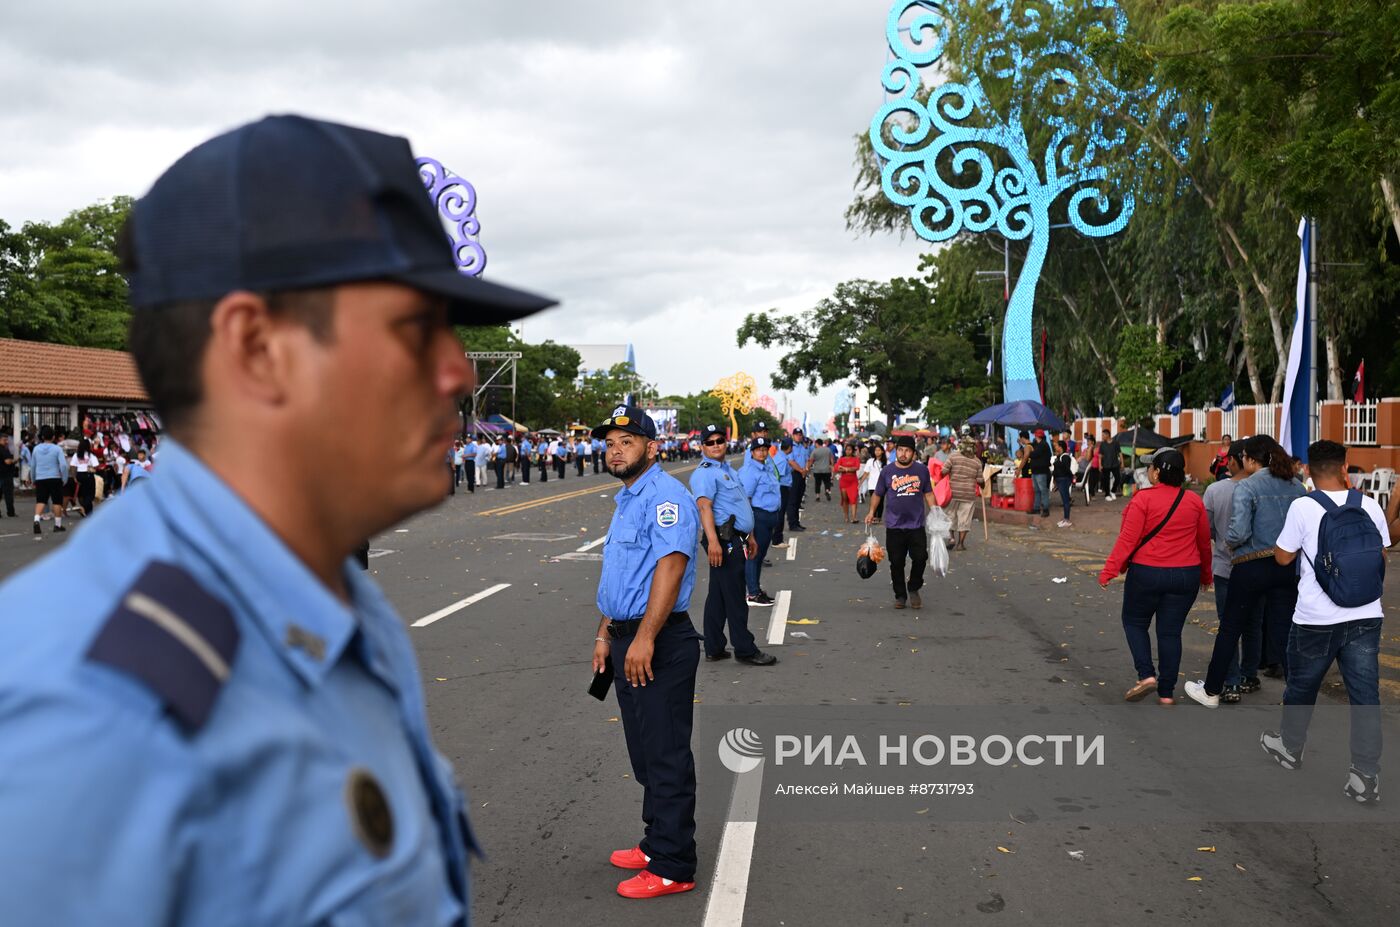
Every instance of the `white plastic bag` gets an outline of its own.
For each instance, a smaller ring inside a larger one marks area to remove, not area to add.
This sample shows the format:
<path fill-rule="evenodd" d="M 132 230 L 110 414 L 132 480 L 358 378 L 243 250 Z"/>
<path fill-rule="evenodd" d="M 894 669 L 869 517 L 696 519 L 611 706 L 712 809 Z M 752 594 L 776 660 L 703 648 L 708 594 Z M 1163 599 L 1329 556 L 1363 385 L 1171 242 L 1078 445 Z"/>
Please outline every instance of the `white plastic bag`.
<path fill-rule="evenodd" d="M 926 526 L 929 554 L 929 568 L 942 577 L 947 575 L 949 563 L 949 556 L 947 544 L 952 524 L 944 509 L 936 506 L 929 510 Z"/>

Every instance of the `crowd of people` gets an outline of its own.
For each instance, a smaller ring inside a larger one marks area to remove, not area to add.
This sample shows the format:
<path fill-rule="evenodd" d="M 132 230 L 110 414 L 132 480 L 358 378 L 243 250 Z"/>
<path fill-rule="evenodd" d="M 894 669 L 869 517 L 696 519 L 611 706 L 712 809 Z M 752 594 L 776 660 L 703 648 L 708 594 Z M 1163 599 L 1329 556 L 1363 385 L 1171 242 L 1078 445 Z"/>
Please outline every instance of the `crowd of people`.
<path fill-rule="evenodd" d="M 477 486 L 494 482 L 494 488 L 503 489 L 518 483 L 529 485 L 533 471 L 539 483 L 547 482 L 552 472 L 557 480 L 564 480 L 572 469 L 576 477 L 603 472 L 603 441 L 585 434 L 570 436 L 551 432 L 507 434 L 494 434 L 483 431 L 456 440 L 444 463 L 451 476 L 450 495 L 465 483 L 467 492 L 475 492 Z M 698 438 L 673 436 L 658 440 L 660 458 L 665 461 L 694 459 L 700 455 Z"/>
<path fill-rule="evenodd" d="M 159 442 L 158 426 L 153 416 L 143 414 L 130 420 L 136 427 L 128 431 L 123 422 L 84 417 L 78 430 L 44 425 L 32 432 L 23 430 L 17 440 L 9 426 L 0 428 L 0 500 L 6 517 L 19 517 L 15 505 L 15 492 L 34 492 L 33 534 L 42 535 L 42 521 L 52 520 L 55 533 L 67 531 L 62 519 L 70 513 L 85 517 L 92 515 L 97 502 L 117 495 L 133 481 L 149 476 Z"/>
<path fill-rule="evenodd" d="M 1134 493 L 1125 509 L 1118 538 L 1098 577 L 1102 587 L 1125 574 L 1121 619 L 1137 678 L 1124 697 L 1134 702 L 1155 691 L 1160 705 L 1175 705 L 1182 654 L 1182 629 L 1200 591 L 1212 589 L 1219 623 L 1205 679 L 1185 682 L 1186 696 L 1207 708 L 1236 703 L 1263 688 L 1261 676 L 1283 679 L 1281 728 L 1261 734 L 1260 747 L 1286 770 L 1300 767 L 1309 722 L 1325 673 L 1336 663 L 1352 709 L 1351 764 L 1343 793 L 1361 804 L 1379 800 L 1379 657 L 1386 550 L 1400 531 L 1400 496 L 1392 496 L 1387 510 L 1347 484 L 1347 447 L 1327 439 L 1312 443 L 1304 466 L 1270 436 L 1259 435 L 1226 444 L 1217 478 L 1200 496 L 1186 488 L 1185 456 L 1170 447 L 1154 452 L 1146 469 L 1150 487 Z M 1155 623 L 1156 661 L 1149 631 Z"/>

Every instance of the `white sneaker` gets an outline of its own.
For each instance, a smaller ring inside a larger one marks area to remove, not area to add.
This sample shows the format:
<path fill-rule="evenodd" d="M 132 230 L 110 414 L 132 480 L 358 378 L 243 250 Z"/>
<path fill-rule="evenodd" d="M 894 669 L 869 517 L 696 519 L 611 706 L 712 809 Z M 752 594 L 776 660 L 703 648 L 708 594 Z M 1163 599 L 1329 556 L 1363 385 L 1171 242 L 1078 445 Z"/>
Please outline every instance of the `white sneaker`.
<path fill-rule="evenodd" d="M 1109 493 L 1105 498 L 1109 501 L 1115 501 L 1117 497 L 1113 494 Z"/>
<path fill-rule="evenodd" d="M 1203 680 L 1186 681 L 1184 689 L 1191 699 L 1208 708 L 1217 708 L 1220 703 L 1220 695 L 1210 695 L 1206 692 Z"/>
<path fill-rule="evenodd" d="M 1057 524 L 1057 528 L 1064 528 L 1071 527 L 1072 525 L 1071 521 L 1061 519 Z"/>

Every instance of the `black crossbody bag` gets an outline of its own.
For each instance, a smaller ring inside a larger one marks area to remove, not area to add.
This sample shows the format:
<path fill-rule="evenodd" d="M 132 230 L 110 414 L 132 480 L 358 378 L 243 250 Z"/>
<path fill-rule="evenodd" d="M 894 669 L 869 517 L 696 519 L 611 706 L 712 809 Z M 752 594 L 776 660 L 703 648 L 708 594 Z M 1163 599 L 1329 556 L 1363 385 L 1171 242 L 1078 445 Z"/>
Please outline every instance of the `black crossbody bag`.
<path fill-rule="evenodd" d="M 1125 568 L 1132 563 L 1133 559 L 1140 550 L 1156 536 L 1169 521 L 1184 497 L 1186 491 L 1184 486 L 1179 489 L 1178 494 L 1162 521 L 1155 526 L 1148 534 L 1144 536 L 1124 563 Z"/>

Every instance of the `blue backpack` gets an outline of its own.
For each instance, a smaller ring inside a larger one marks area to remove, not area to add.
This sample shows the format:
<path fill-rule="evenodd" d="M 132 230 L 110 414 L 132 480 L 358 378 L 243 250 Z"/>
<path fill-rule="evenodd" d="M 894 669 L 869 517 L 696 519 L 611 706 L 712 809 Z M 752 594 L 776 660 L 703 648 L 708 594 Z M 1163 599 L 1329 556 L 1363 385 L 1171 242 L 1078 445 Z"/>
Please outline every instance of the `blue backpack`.
<path fill-rule="evenodd" d="M 1362 495 L 1354 489 L 1349 491 L 1345 505 L 1339 506 L 1321 490 L 1307 494 L 1324 508 L 1324 513 L 1318 529 L 1317 558 L 1311 563 L 1319 586 L 1332 602 L 1341 607 L 1351 608 L 1366 605 L 1382 597 L 1385 569 L 1384 548 L 1380 534 L 1371 518 L 1362 508 Z"/>

